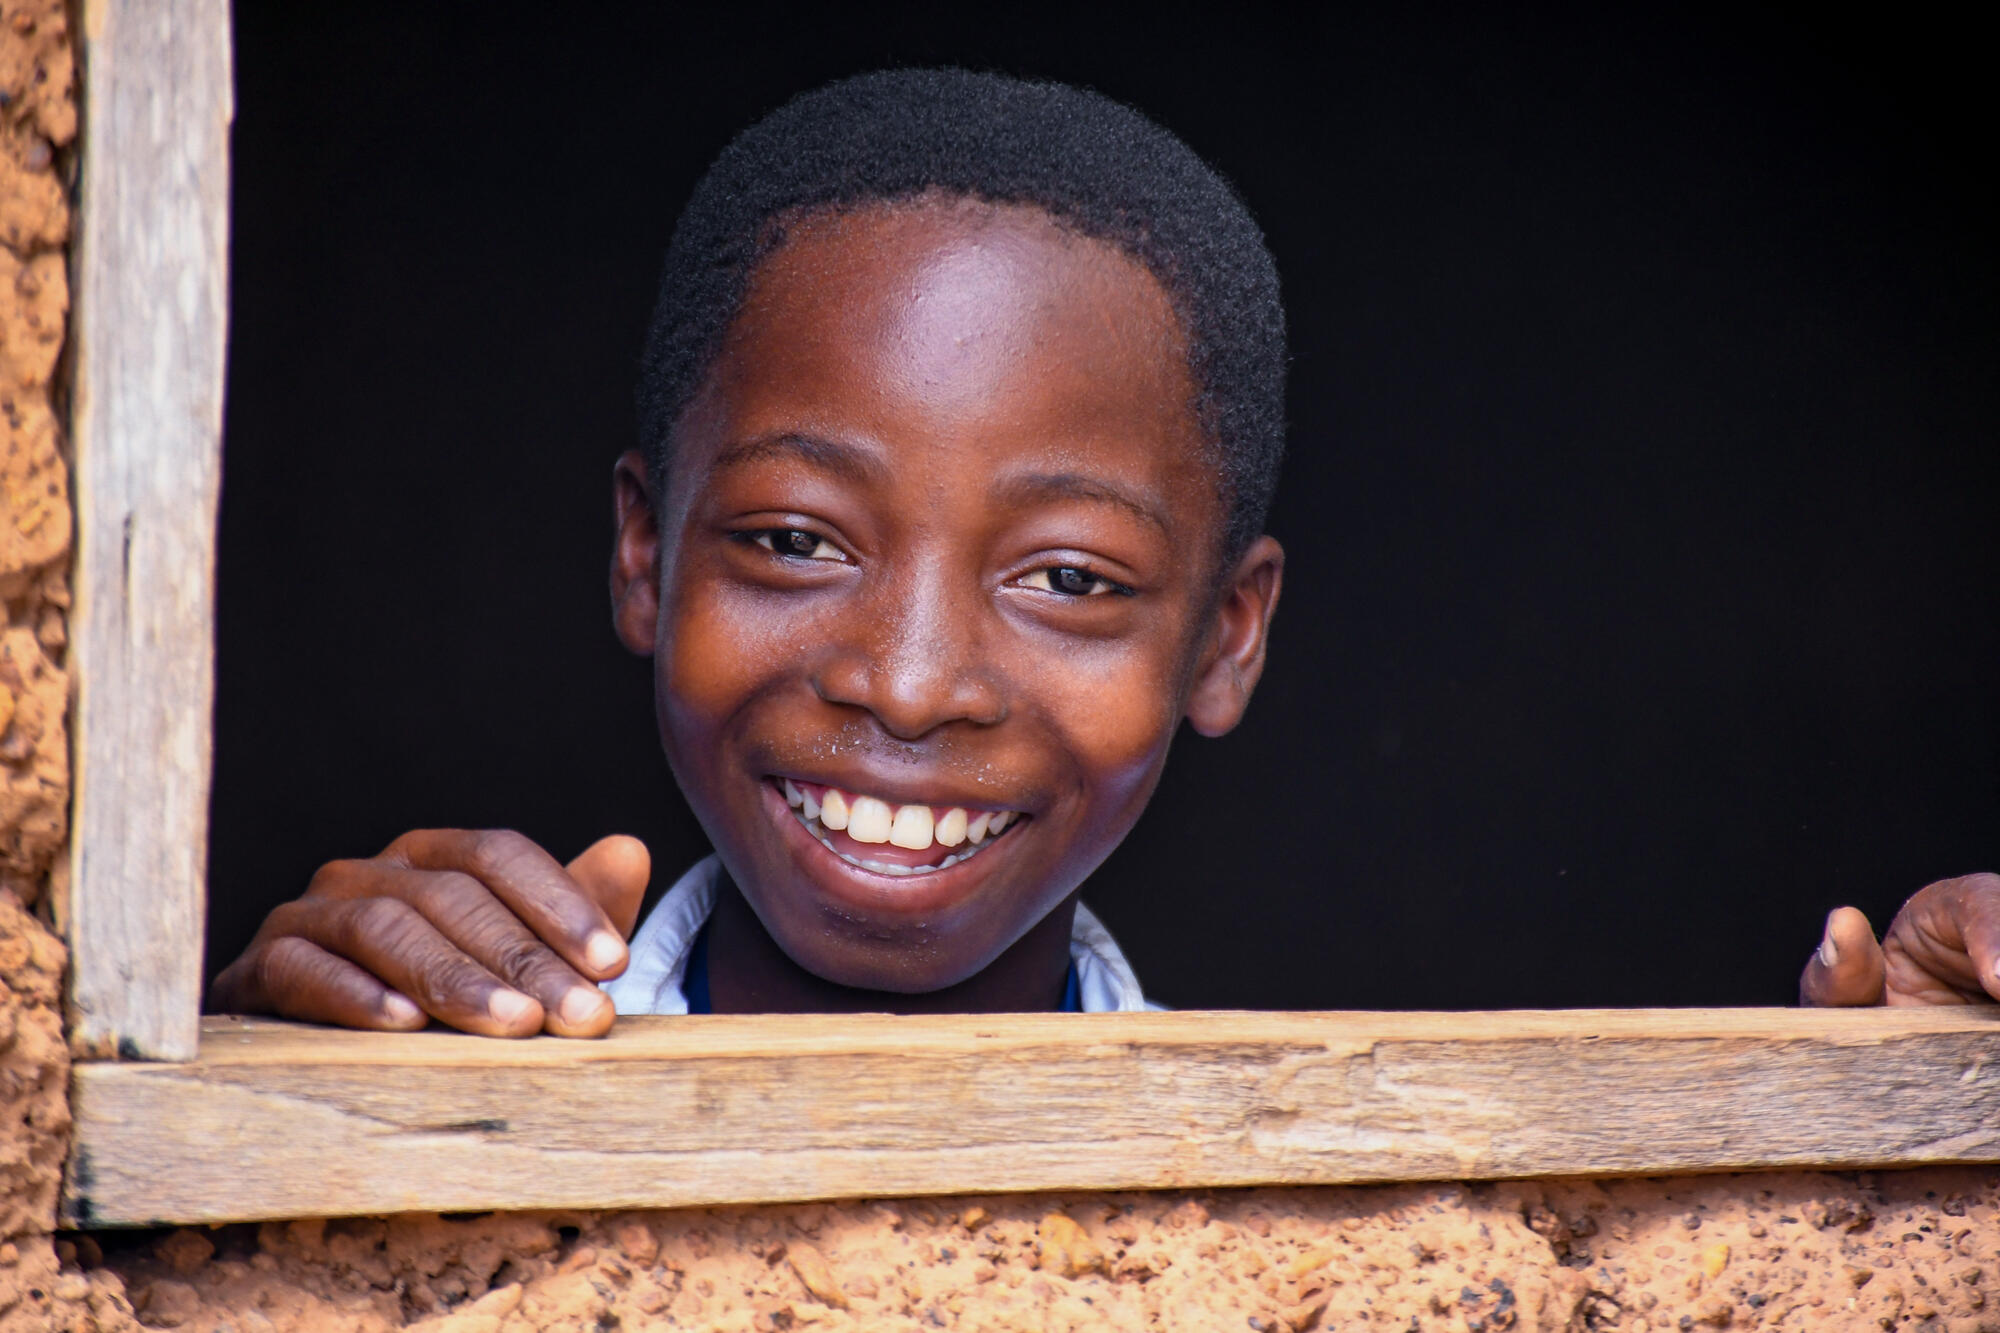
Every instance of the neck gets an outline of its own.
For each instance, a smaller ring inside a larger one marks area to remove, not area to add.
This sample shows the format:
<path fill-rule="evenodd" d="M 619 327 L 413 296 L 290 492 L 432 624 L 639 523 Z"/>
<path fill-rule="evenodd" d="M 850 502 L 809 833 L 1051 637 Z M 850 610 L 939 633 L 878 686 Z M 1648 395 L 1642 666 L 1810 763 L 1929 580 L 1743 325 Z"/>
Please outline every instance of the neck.
<path fill-rule="evenodd" d="M 1072 894 L 980 972 L 952 986 L 932 992 L 908 994 L 851 988 L 832 983 L 798 966 L 775 942 L 726 873 L 721 877 L 716 905 L 708 927 L 709 992 L 714 1013 L 881 1013 L 906 1014 L 1045 1012 L 1061 1008 L 1070 962 L 1069 943 L 1077 896 Z"/>

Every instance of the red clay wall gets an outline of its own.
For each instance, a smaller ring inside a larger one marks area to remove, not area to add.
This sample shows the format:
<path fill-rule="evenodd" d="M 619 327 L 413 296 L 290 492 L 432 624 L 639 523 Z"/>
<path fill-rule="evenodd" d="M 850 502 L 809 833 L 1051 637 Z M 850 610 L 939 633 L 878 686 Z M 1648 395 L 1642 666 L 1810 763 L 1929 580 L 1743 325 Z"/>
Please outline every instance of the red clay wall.
<path fill-rule="evenodd" d="M 1711 1328 L 2000 1330 L 2000 1301 L 1987 1302 L 2000 1262 L 2000 1172 L 1959 1170 L 1853 1176 L 1797 1173 L 1673 1180 L 977 1198 L 607 1215 L 499 1215 L 465 1222 L 416 1217 L 175 1232 L 111 1261 L 147 1321 L 211 1333 L 419 1328 L 432 1333 L 524 1333 L 538 1329 L 1091 1330 L 1655 1330 Z"/>
<path fill-rule="evenodd" d="M 428 1216 L 63 1237 L 50 1233 L 68 1122 L 59 995 L 64 953 L 40 916 L 62 870 L 68 796 L 64 619 L 72 517 L 57 385 L 67 309 L 68 166 L 76 130 L 68 23 L 62 0 L 0 6 L 0 412 L 6 521 L 0 524 L 0 766 L 0 1333 L 163 1327 L 210 1333 L 370 1333 L 413 1326 L 439 1333 L 524 1333 L 537 1329 L 1298 1329 L 1491 1330 L 1751 1328 L 1999 1330 L 2000 1172 L 1982 1169 L 1853 1175 L 1789 1174 L 1658 1181 L 986 1198 L 604 1215 L 513 1214 L 451 1220 Z"/>
<path fill-rule="evenodd" d="M 0 495 L 4 495 L 4 521 L 0 521 L 0 1328 L 43 1328 L 22 1287 L 54 1269 L 49 1237 L 69 1123 L 65 1097 L 68 1066 L 59 1009 L 64 950 L 31 910 L 46 896 L 65 841 L 68 802 L 67 679 L 63 667 L 71 518 L 60 403 L 51 398 L 64 345 L 68 300 L 65 250 L 70 218 L 64 171 L 77 128 L 69 41 L 62 0 L 6 4 L 0 12 L 0 439 Z"/>

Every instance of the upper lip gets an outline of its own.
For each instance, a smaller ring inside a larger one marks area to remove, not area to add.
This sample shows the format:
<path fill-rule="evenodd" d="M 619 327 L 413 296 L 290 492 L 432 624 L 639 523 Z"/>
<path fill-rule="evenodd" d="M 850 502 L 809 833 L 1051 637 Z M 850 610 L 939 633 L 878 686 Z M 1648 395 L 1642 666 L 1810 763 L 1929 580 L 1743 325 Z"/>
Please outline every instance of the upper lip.
<path fill-rule="evenodd" d="M 929 806 L 938 809 L 963 808 L 973 812 L 983 811 L 1029 813 L 1030 807 L 987 793 L 969 796 L 962 782 L 942 777 L 932 782 L 903 773 L 893 775 L 868 773 L 849 769 L 837 774 L 788 770 L 772 770 L 770 777 L 837 789 L 846 794 L 876 797 L 895 805 L 908 804 Z"/>

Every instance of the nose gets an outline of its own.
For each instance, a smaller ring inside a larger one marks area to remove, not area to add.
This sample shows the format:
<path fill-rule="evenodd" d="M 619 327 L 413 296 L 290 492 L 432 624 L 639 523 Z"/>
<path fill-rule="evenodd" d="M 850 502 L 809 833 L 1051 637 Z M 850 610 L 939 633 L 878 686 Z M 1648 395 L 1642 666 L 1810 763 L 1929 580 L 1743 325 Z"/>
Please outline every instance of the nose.
<path fill-rule="evenodd" d="M 844 609 L 843 632 L 829 645 L 812 680 L 819 697 L 831 703 L 866 709 L 892 737 L 911 741 L 954 721 L 991 726 L 1007 717 L 1007 702 L 994 661 L 982 650 L 980 616 L 940 570 L 933 568 L 875 582 Z"/>

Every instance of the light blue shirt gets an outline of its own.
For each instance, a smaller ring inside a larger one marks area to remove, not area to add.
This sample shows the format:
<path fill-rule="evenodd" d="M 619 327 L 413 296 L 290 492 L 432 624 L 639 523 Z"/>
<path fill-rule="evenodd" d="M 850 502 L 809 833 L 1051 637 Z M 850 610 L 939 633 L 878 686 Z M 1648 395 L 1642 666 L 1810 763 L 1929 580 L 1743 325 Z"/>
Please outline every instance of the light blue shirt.
<path fill-rule="evenodd" d="M 683 985 L 693 944 L 715 908 L 722 871 L 718 858 L 711 854 L 687 871 L 656 905 L 630 941 L 630 962 L 624 974 L 603 985 L 619 1014 L 686 1014 L 689 1008 Z M 1083 1012 L 1128 1012 L 1162 1008 L 1147 1001 L 1122 951 L 1096 916 L 1079 903 L 1073 922 L 1069 951 L 1078 976 L 1080 1002 Z"/>

